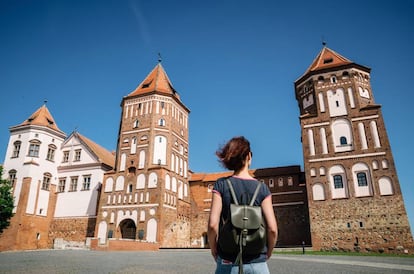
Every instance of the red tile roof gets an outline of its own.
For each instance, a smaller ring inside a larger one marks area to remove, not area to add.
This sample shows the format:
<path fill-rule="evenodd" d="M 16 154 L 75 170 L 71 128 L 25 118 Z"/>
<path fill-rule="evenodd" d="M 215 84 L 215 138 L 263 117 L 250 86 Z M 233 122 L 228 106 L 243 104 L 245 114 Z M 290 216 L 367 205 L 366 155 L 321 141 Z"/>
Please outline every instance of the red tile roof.
<path fill-rule="evenodd" d="M 322 69 L 335 67 L 339 66 L 353 63 L 353 62 L 332 50 L 324 46 L 321 51 L 312 63 L 305 73 L 306 74 L 310 72 L 320 70 Z"/>
<path fill-rule="evenodd" d="M 47 127 L 60 132 L 64 134 L 58 127 L 48 109 L 45 104 L 42 106 L 34 112 L 31 116 L 18 126 L 31 125 L 35 125 Z"/>
<path fill-rule="evenodd" d="M 153 92 L 159 92 L 164 93 L 176 96 L 179 100 L 179 95 L 173 87 L 164 69 L 159 62 L 155 67 L 141 83 L 134 91 L 130 93 L 127 97 L 139 95 L 148 93 Z"/>
<path fill-rule="evenodd" d="M 73 133 L 76 134 L 81 141 L 96 155 L 99 161 L 100 162 L 105 164 L 113 168 L 115 164 L 115 158 L 114 154 L 97 144 L 88 138 L 82 135 L 77 132 Z"/>

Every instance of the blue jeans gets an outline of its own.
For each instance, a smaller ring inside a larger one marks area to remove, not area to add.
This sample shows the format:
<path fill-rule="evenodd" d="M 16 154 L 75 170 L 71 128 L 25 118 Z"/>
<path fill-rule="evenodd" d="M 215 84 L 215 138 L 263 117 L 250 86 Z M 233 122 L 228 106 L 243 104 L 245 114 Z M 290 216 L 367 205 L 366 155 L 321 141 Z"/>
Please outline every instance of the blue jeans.
<path fill-rule="evenodd" d="M 217 260 L 217 266 L 215 274 L 238 274 L 239 269 L 239 265 L 235 265 L 231 262 L 218 257 Z M 243 264 L 243 269 L 245 274 L 270 274 L 268 267 L 267 262 L 262 262 L 258 263 L 253 263 Z"/>

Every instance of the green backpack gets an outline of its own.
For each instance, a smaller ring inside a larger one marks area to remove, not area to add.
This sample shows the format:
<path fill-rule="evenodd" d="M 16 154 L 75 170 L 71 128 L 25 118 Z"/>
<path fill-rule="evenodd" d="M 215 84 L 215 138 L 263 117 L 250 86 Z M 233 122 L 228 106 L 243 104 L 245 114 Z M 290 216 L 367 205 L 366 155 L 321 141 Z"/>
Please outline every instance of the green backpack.
<path fill-rule="evenodd" d="M 230 218 L 227 220 L 223 220 L 223 224 L 219 232 L 218 240 L 218 244 L 221 251 L 227 254 L 238 254 L 235 263 L 239 265 L 239 273 L 243 273 L 243 256 L 256 255 L 260 254 L 265 246 L 267 241 L 266 236 L 266 229 L 264 220 L 262 214 L 261 206 L 253 206 L 255 200 L 262 184 L 259 181 L 249 205 L 240 205 L 234 191 L 231 181 L 227 179 L 228 186 L 234 203 L 230 204 Z"/>

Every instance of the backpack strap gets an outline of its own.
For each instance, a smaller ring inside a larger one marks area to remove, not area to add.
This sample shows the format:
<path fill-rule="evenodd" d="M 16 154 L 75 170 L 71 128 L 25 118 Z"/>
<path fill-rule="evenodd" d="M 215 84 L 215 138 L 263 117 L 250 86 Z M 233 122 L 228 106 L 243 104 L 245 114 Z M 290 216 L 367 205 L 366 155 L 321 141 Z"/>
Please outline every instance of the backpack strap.
<path fill-rule="evenodd" d="M 258 182 L 256 189 L 249 205 L 252 206 L 254 205 L 254 202 L 258 194 L 258 193 L 260 190 L 262 183 L 260 182 Z"/>
<path fill-rule="evenodd" d="M 239 205 L 238 200 L 235 194 L 234 189 L 230 180 L 230 179 L 227 178 L 226 180 L 228 184 L 231 195 L 235 204 L 238 205 Z M 249 205 L 252 206 L 254 205 L 254 202 L 260 190 L 260 188 L 262 183 L 260 182 L 258 182 L 258 183 L 253 196 L 251 200 Z"/>
<path fill-rule="evenodd" d="M 231 194 L 234 202 L 237 205 L 239 205 L 237 198 L 235 194 L 234 189 L 230 180 L 230 179 L 227 178 L 227 181 L 229 188 Z"/>

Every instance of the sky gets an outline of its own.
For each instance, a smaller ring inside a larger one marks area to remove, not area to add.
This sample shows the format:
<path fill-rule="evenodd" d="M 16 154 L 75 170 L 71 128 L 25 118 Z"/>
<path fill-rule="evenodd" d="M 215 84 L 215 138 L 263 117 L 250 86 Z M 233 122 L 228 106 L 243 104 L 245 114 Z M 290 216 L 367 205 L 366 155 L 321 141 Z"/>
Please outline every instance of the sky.
<path fill-rule="evenodd" d="M 354 62 L 371 68 L 371 83 L 376 103 L 381 105 L 410 223 L 414 229 L 414 180 L 411 171 L 414 151 L 411 141 L 413 90 L 411 84 L 414 59 L 414 1 L 379 1 L 269 1 L 221 0 L 199 1 L 71 0 L 50 1 L 42 0 L 0 0 L 0 163 L 4 162 L 10 127 L 20 124 L 47 101 L 47 106 L 59 128 L 69 135 L 74 129 L 109 150 L 115 150 L 120 119 L 122 98 L 134 90 L 156 65 L 160 54 L 163 66 L 182 101 L 191 111 L 189 119 L 189 168 L 195 172 L 222 172 L 214 151 L 233 136 L 243 135 L 250 140 L 254 155 L 251 168 L 261 168 L 299 165 L 303 168 L 299 110 L 295 97 L 294 82 L 305 72 L 322 48 L 322 42 L 326 42 L 328 47 Z"/>

